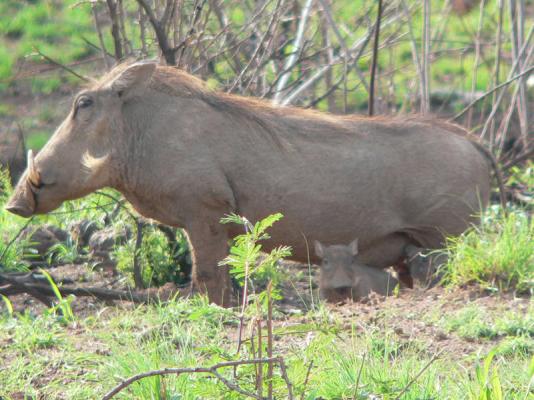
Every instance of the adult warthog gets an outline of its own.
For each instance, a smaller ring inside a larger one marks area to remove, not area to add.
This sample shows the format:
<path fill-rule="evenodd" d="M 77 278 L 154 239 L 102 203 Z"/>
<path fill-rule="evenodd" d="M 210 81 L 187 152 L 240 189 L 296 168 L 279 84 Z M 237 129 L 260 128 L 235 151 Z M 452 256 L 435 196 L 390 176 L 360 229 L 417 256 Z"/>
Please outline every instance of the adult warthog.
<path fill-rule="evenodd" d="M 364 118 L 353 116 L 342 117 L 289 107 L 275 107 L 266 102 L 211 91 L 201 81 L 182 71 L 149 63 L 120 65 L 76 96 L 69 114 L 40 153 L 29 160 L 28 167 L 7 206 L 8 211 L 27 217 L 53 210 L 66 200 L 78 198 L 103 187 L 112 187 L 120 191 L 140 214 L 186 230 L 193 250 L 193 287 L 207 293 L 212 301 L 227 305 L 230 293 L 230 281 L 227 271 L 216 265 L 226 255 L 229 236 L 236 234 L 235 229 L 218 223 L 222 215 L 233 212 L 255 221 L 280 210 L 286 217 L 273 228 L 269 247 L 283 243 L 293 247 L 295 260 L 320 261 L 308 249 L 308 240 L 318 240 L 324 243 L 347 243 L 358 236 L 361 262 L 381 269 L 400 261 L 407 243 L 427 248 L 441 247 L 444 234 L 453 235 L 463 232 L 488 200 L 490 188 L 490 167 L 488 161 L 469 140 L 457 134 L 458 128 L 442 122 L 423 121 L 416 118 Z"/>

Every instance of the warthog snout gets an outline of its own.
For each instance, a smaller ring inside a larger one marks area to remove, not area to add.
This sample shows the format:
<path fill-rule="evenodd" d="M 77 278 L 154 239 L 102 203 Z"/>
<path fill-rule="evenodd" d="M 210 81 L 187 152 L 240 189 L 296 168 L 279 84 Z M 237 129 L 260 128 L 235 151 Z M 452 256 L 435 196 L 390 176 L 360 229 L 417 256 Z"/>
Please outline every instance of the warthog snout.
<path fill-rule="evenodd" d="M 333 289 L 337 289 L 342 290 L 340 289 L 350 288 L 352 283 L 353 278 L 350 270 L 340 267 L 336 267 L 331 273 L 328 280 L 327 284 L 329 288 Z"/>
<path fill-rule="evenodd" d="M 6 210 L 23 217 L 28 217 L 34 214 L 37 206 L 37 192 L 45 186 L 40 173 L 37 168 L 35 162 L 35 157 L 33 151 L 29 149 L 27 159 L 27 169 L 17 186 L 14 194 L 6 206 Z"/>
<path fill-rule="evenodd" d="M 27 173 L 25 173 L 20 180 L 14 193 L 5 207 L 7 211 L 23 217 L 30 217 L 34 213 L 36 204 L 35 201 L 35 196 L 32 189 L 31 183 L 27 177 Z"/>
<path fill-rule="evenodd" d="M 17 215 L 24 217 L 29 217 L 34 214 L 35 206 L 35 200 L 33 195 L 29 186 L 26 182 L 22 182 L 20 188 L 16 193 L 10 200 L 6 206 L 6 210 Z"/>

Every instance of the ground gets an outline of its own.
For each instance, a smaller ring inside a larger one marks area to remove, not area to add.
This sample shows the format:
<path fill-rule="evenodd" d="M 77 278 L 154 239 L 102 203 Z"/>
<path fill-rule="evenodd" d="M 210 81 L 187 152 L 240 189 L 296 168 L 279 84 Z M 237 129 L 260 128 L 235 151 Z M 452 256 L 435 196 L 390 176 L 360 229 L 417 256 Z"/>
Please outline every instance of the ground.
<path fill-rule="evenodd" d="M 402 290 L 401 294 L 386 299 L 374 297 L 366 302 L 331 305 L 320 302 L 308 286 L 317 278 L 308 274 L 308 266 L 290 263 L 285 265 L 287 274 L 282 290 L 285 297 L 274 306 L 274 352 L 286 358 L 296 391 L 305 393 L 304 398 L 353 398 L 355 377 L 365 356 L 358 392 L 364 398 L 393 399 L 401 390 L 435 355 L 439 356 L 403 396 L 410 399 L 451 398 L 484 398 L 466 395 L 477 390 L 477 367 L 491 350 L 496 354 L 495 368 L 507 398 L 529 399 L 534 393 L 528 389 L 528 363 L 534 352 L 534 303 L 528 297 L 516 297 L 511 293 L 492 295 L 473 288 L 446 289 L 440 286 L 427 291 L 420 288 Z M 164 305 L 137 306 L 125 301 L 107 304 L 87 298 L 75 299 L 72 303 L 75 321 L 62 324 L 55 316 L 26 296 L 13 297 L 13 308 L 30 310 L 17 317 L 0 319 L 0 349 L 4 363 L 0 370 L 0 397 L 10 399 L 74 399 L 97 398 L 128 375 L 160 367 L 207 366 L 223 360 L 235 359 L 239 310 L 225 310 L 208 304 L 202 299 L 175 299 Z M 165 378 L 156 391 L 155 383 L 140 385 L 120 398 L 150 398 L 159 391 L 160 399 L 191 398 L 241 398 L 227 392 L 211 379 Z M 68 265 L 50 270 L 56 278 L 71 278 L 80 285 L 110 287 L 120 287 L 125 283 L 103 271 L 91 271 L 85 266 Z M 313 360 L 308 385 L 303 385 L 305 372 Z M 252 357 L 245 342 L 241 358 Z M 447 387 L 447 392 L 436 396 L 441 386 Z M 246 325 L 245 338 L 250 338 L 250 326 Z"/>

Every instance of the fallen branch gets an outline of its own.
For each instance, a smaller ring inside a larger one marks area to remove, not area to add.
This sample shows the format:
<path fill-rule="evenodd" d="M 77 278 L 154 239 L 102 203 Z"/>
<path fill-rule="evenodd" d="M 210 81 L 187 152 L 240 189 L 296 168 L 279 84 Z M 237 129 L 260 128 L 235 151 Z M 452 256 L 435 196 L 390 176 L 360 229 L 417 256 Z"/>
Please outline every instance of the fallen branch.
<path fill-rule="evenodd" d="M 170 375 L 176 375 L 196 373 L 205 373 L 212 374 L 228 388 L 236 392 L 249 397 L 262 400 L 254 393 L 249 392 L 241 388 L 235 383 L 230 381 L 221 375 L 217 370 L 226 367 L 233 367 L 241 365 L 261 364 L 275 362 L 279 364 L 282 375 L 288 385 L 288 398 L 292 400 L 291 385 L 287 379 L 284 361 L 280 356 L 275 358 L 271 358 L 244 360 L 224 362 L 219 363 L 209 367 L 179 368 L 168 368 L 150 371 L 138 374 L 124 380 L 118 385 L 102 397 L 102 400 L 109 400 L 126 388 L 135 382 L 148 377 Z"/>
<path fill-rule="evenodd" d="M 0 284 L 4 281 L 9 284 L 1 287 L 0 288 L 0 294 L 7 296 L 24 293 L 26 293 L 36 298 L 45 304 L 50 305 L 49 297 L 55 297 L 54 291 L 48 284 L 44 284 L 32 274 L 28 274 L 21 276 L 18 274 L 14 275 L 10 274 L 0 274 Z M 118 300 L 129 301 L 137 303 L 148 303 L 159 300 L 160 298 L 157 292 L 139 293 L 102 288 L 86 287 L 74 287 L 58 286 L 58 289 L 62 296 L 74 295 L 78 297 L 94 297 L 102 301 Z"/>
<path fill-rule="evenodd" d="M 12 277 L 4 275 L 0 275 L 0 281 L 4 281 L 9 283 L 11 285 L 3 286 L 0 290 L 0 294 L 6 296 L 9 291 L 11 286 L 14 286 L 18 288 L 22 291 L 29 294 L 41 302 L 47 307 L 53 306 L 53 301 L 40 291 L 31 285 L 27 285 L 20 280 L 16 277 Z M 54 294 L 52 288 L 49 288 L 53 296 Z"/>

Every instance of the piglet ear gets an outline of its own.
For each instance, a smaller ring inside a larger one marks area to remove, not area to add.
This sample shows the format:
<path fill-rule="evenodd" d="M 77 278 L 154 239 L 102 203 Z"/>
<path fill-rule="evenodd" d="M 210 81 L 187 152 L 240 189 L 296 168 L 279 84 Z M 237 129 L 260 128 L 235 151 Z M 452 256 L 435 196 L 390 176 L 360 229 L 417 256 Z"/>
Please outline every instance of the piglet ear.
<path fill-rule="evenodd" d="M 314 243 L 314 247 L 315 253 L 318 257 L 322 259 L 324 256 L 324 250 L 323 246 L 319 241 L 315 240 Z"/>
<path fill-rule="evenodd" d="M 128 98 L 146 88 L 156 68 L 156 63 L 152 62 L 138 62 L 128 66 L 123 70 L 119 72 L 109 84 L 110 88 L 118 94 L 122 98 Z"/>
<path fill-rule="evenodd" d="M 349 247 L 353 256 L 355 256 L 357 255 L 359 251 L 358 246 L 358 239 L 355 239 L 350 243 Z"/>

